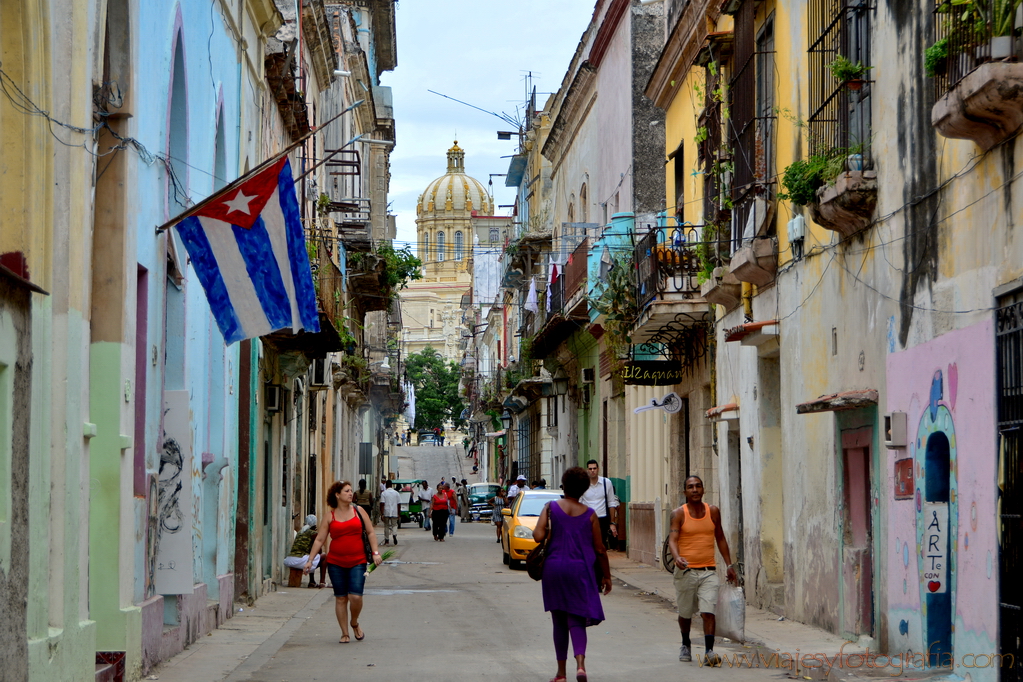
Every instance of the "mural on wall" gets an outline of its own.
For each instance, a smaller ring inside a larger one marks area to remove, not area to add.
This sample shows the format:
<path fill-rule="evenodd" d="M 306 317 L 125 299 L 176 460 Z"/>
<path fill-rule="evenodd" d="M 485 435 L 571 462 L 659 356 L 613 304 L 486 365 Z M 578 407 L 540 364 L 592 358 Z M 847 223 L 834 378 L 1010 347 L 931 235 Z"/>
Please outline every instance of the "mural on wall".
<path fill-rule="evenodd" d="M 893 544 L 887 549 L 889 646 L 894 651 L 930 652 L 929 666 L 954 667 L 959 675 L 969 671 L 973 680 L 997 680 L 997 670 L 960 668 L 964 656 L 997 652 L 998 592 L 991 566 L 997 555 L 994 522 L 996 515 L 996 454 L 994 328 L 989 320 L 887 356 L 887 412 L 907 412 L 909 437 L 905 448 L 887 450 L 888 538 Z M 913 494 L 907 498 L 897 494 L 896 462 L 908 459 L 911 464 Z"/>
<path fill-rule="evenodd" d="M 189 499 L 192 486 L 192 431 L 190 427 L 188 391 L 166 391 L 164 407 L 164 428 L 157 484 L 158 505 L 155 542 L 156 552 L 155 591 L 159 594 L 176 594 L 191 593 L 193 586 L 193 570 L 192 505 Z"/>

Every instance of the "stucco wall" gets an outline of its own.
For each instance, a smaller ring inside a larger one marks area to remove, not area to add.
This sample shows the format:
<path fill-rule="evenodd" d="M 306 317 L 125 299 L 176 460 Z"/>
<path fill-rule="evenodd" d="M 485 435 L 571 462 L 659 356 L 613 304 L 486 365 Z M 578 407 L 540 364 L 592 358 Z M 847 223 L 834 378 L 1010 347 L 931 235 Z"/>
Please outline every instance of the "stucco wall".
<path fill-rule="evenodd" d="M 995 345 L 993 321 L 989 320 L 945 335 L 888 357 L 888 410 L 907 412 L 909 446 L 905 449 L 888 450 L 882 492 L 889 504 L 888 524 L 889 646 L 893 651 L 926 650 L 930 637 L 926 627 L 927 610 L 924 599 L 934 588 L 935 580 L 924 576 L 931 569 L 926 532 L 928 522 L 921 503 L 926 472 L 925 452 L 929 435 L 939 430 L 950 439 L 952 460 L 952 492 L 949 507 L 951 554 L 946 577 L 952 600 L 954 618 L 953 649 L 960 676 L 969 672 L 974 679 L 997 680 L 997 667 L 966 668 L 962 666 L 965 654 L 990 654 L 998 651 L 998 565 L 996 487 L 997 452 L 995 414 Z M 912 459 L 914 491 L 913 499 L 894 500 L 896 459 Z"/>
<path fill-rule="evenodd" d="M 29 574 L 29 443 L 31 408 L 31 327 L 29 323 L 30 293 L 24 288 L 12 286 L 6 279 L 0 279 L 0 431 L 7 437 L 0 447 L 0 491 L 4 498 L 0 503 L 3 512 L 0 524 L 0 668 L 13 679 L 25 679 L 28 675 L 28 648 L 26 639 Z"/>

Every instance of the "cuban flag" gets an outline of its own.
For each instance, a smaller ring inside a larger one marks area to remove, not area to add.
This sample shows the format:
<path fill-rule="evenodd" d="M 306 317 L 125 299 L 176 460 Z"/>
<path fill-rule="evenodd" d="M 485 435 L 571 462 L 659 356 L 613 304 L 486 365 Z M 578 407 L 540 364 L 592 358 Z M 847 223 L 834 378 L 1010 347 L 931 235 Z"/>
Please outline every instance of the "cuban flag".
<path fill-rule="evenodd" d="M 201 204 L 176 226 L 226 343 L 257 337 L 282 329 L 320 332 L 316 299 L 290 164 L 286 156 L 249 178 Z"/>

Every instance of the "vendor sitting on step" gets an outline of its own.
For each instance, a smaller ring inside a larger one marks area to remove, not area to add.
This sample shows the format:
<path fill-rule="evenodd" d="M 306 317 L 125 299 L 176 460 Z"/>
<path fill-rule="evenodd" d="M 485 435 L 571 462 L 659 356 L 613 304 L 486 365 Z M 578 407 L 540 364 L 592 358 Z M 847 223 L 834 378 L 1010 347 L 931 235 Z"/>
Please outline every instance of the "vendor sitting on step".
<path fill-rule="evenodd" d="M 315 540 L 317 533 L 317 517 L 311 513 L 305 519 L 306 525 L 298 532 L 288 556 L 284 560 L 284 565 L 289 568 L 303 570 L 309 558 L 309 552 Z M 325 587 L 326 563 L 321 561 L 322 553 L 313 558 L 313 570 L 309 575 L 309 588 Z M 319 566 L 320 570 L 320 584 L 315 583 L 315 570 Z"/>

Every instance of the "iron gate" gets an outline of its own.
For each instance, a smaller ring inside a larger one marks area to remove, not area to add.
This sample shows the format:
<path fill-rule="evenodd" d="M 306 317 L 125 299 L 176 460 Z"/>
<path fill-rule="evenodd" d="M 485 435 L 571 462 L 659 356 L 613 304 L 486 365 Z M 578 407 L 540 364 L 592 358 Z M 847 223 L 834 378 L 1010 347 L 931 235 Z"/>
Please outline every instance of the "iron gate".
<path fill-rule="evenodd" d="M 1014 682 L 1021 679 L 1018 666 L 1023 648 L 1023 583 L 1019 579 L 1019 572 L 1023 565 L 1023 459 L 1021 455 L 1021 442 L 1023 438 L 1023 298 L 1018 293 L 1015 300 L 997 310 L 996 328 L 998 425 L 1002 446 L 1002 462 L 998 537 L 1000 548 L 999 610 L 1000 620 L 1000 652 L 1005 662 L 1012 660 L 1012 665 L 1003 665 L 999 671 L 1001 682 Z"/>

